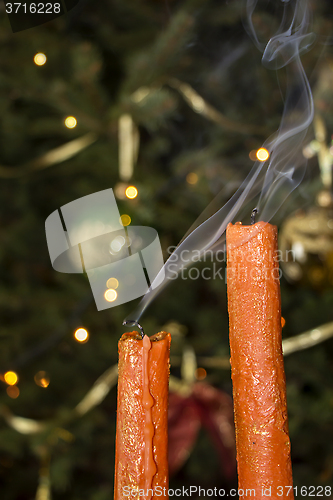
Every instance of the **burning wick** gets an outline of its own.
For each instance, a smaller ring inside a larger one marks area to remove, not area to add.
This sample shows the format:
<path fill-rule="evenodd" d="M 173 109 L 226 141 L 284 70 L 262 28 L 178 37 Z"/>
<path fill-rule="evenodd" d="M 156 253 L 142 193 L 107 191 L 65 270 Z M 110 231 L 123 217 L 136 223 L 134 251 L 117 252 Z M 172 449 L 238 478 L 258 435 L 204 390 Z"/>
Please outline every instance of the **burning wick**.
<path fill-rule="evenodd" d="M 143 339 L 145 335 L 144 332 L 143 328 L 137 321 L 133 320 L 124 320 L 122 324 L 125 325 L 129 324 L 133 325 L 137 325 L 140 330 L 141 335 L 142 339 Z"/>
<path fill-rule="evenodd" d="M 251 217 L 251 225 L 255 224 L 255 218 L 258 211 L 257 208 L 255 208 L 252 210 Z"/>

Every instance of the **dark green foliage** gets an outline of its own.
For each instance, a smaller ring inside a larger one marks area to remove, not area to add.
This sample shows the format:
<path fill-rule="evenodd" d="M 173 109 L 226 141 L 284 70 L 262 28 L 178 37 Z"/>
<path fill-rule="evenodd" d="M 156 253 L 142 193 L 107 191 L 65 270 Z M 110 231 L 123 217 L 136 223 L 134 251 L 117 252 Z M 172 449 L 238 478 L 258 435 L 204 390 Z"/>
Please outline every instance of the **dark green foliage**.
<path fill-rule="evenodd" d="M 45 238 L 45 217 L 70 201 L 118 184 L 118 117 L 130 112 L 140 132 L 140 150 L 132 181 L 140 191 L 137 201 L 118 200 L 119 212 L 131 215 L 133 225 L 148 225 L 157 229 L 166 259 L 169 247 L 176 245 L 221 189 L 225 189 L 208 213 L 207 217 L 223 205 L 252 168 L 249 152 L 258 147 L 280 124 L 285 88 L 284 72 L 269 71 L 261 66 L 260 55 L 242 26 L 243 2 L 206 0 L 103 0 L 82 2 L 67 15 L 43 26 L 13 34 L 3 13 L 0 19 L 0 316 L 0 372 L 12 369 L 18 371 L 20 396 L 12 400 L 6 393 L 6 385 L 1 382 L 0 466 L 1 500 L 32 500 L 37 488 L 41 456 L 51 454 L 51 490 L 55 500 L 109 500 L 113 495 L 114 444 L 116 413 L 116 387 L 101 404 L 78 420 L 70 412 L 107 368 L 117 363 L 117 341 L 123 332 L 122 321 L 135 306 L 134 302 L 99 312 L 90 298 L 89 282 L 84 275 L 62 274 L 52 270 Z M 333 484 L 333 340 L 290 356 L 286 361 L 291 438 L 296 486 Z M 184 343 L 192 345 L 198 356 L 228 356 L 228 327 L 226 291 L 224 280 L 187 279 L 174 281 L 148 309 L 142 320 L 148 334 L 152 334 L 172 320 L 186 326 L 186 338 L 174 337 L 172 355 L 180 357 Z M 333 320 L 332 289 L 295 286 L 282 280 L 283 314 L 286 320 L 285 335 L 291 336 Z M 332 71 L 332 45 L 325 45 L 332 28 L 332 2 L 320 0 L 310 3 L 319 39 L 313 50 L 304 57 L 305 68 L 316 91 L 316 107 L 322 98 L 327 125 L 332 126 L 332 87 L 323 85 L 322 69 Z M 235 487 L 222 480 L 217 456 L 203 432 L 187 464 L 170 483 L 171 487 L 196 484 L 206 487 Z M 89 132 L 96 133 L 97 141 L 69 160 L 40 170 L 31 168 L 33 161 L 48 151 Z M 199 114 L 186 103 L 174 80 L 190 84 L 202 97 L 234 125 L 231 130 Z M 24 436 L 9 428 L 5 419 L 8 409 L 15 415 L 48 422 L 45 431 L 37 436 Z M 313 186 L 318 186 L 318 164 L 313 160 L 314 174 L 300 196 L 283 208 L 275 221 L 279 226 L 290 211 L 313 202 Z M 230 371 L 207 368 L 207 381 L 231 394 Z M 275 10 L 259 11 L 257 21 L 266 36 L 278 23 Z M 85 326 L 91 335 L 88 343 L 80 345 L 72 337 L 77 326 Z M 36 386 L 33 375 L 44 369 L 52 381 L 47 389 Z M 49 57 L 45 66 L 35 67 L 32 56 L 42 50 Z M 71 131 L 62 124 L 67 115 L 75 115 L 79 125 Z M 198 181 L 194 186 L 185 181 L 189 172 L 198 174 Z M 223 269 L 225 264 L 213 261 L 200 264 L 198 269 L 215 264 Z M 134 98 L 142 88 L 149 91 L 142 100 Z M 170 373 L 179 376 L 179 366 L 175 365 Z"/>

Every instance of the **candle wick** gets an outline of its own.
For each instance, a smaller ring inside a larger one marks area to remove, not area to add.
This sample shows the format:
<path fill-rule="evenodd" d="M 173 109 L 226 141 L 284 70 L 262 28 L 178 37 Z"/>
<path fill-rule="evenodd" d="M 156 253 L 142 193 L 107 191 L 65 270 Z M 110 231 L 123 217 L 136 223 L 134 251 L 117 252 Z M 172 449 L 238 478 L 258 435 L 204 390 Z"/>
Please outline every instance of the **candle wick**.
<path fill-rule="evenodd" d="M 257 212 L 258 212 L 257 208 L 255 208 L 252 210 L 251 217 L 251 225 L 255 224 L 255 220 Z"/>
<path fill-rule="evenodd" d="M 144 333 L 143 327 L 136 321 L 134 320 L 124 320 L 122 324 L 125 325 L 126 325 L 130 324 L 131 326 L 134 325 L 138 326 L 138 327 L 140 330 L 141 336 L 143 340 L 145 334 Z"/>

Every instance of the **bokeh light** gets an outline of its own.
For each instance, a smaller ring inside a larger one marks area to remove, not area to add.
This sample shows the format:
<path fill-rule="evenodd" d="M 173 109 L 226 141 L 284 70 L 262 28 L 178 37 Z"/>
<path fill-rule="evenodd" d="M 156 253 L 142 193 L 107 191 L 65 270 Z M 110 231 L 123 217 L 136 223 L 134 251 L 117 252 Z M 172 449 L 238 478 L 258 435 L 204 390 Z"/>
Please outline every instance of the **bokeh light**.
<path fill-rule="evenodd" d="M 115 194 L 117 198 L 122 200 L 126 199 L 126 192 L 127 184 L 123 182 L 120 182 L 115 185 L 114 190 Z"/>
<path fill-rule="evenodd" d="M 34 380 L 37 385 L 43 388 L 47 388 L 48 387 L 50 383 L 50 379 L 48 375 L 45 371 L 40 371 L 34 376 Z"/>
<path fill-rule="evenodd" d="M 12 399 L 16 399 L 19 396 L 20 392 L 19 388 L 16 386 L 8 386 L 6 390 L 8 396 L 12 398 Z"/>
<path fill-rule="evenodd" d="M 206 370 L 204 368 L 200 367 L 198 367 L 195 372 L 195 376 L 197 380 L 202 380 L 206 378 L 207 374 Z"/>
<path fill-rule="evenodd" d="M 270 156 L 268 151 L 264 148 L 259 148 L 256 153 L 256 156 L 259 161 L 266 161 L 269 157 Z"/>
<path fill-rule="evenodd" d="M 75 117 L 73 116 L 68 116 L 65 120 L 65 126 L 70 129 L 75 128 L 77 124 L 77 121 Z"/>
<path fill-rule="evenodd" d="M 187 174 L 186 179 L 187 183 L 193 185 L 197 183 L 198 181 L 198 176 L 195 172 L 191 172 Z"/>
<path fill-rule="evenodd" d="M 331 205 L 332 201 L 332 196 L 330 191 L 328 190 L 323 190 L 319 192 L 317 196 L 317 203 L 322 207 L 328 207 Z"/>
<path fill-rule="evenodd" d="M 106 301 L 110 302 L 114 302 L 117 298 L 118 294 L 117 294 L 116 290 L 112 289 L 107 289 L 104 295 Z"/>
<path fill-rule="evenodd" d="M 110 247 L 111 253 L 116 253 L 120 251 L 125 244 L 126 242 L 125 238 L 122 236 L 116 236 L 118 237 L 114 238 L 110 244 Z"/>
<path fill-rule="evenodd" d="M 126 189 L 125 194 L 127 198 L 132 199 L 136 198 L 138 194 L 138 191 L 136 187 L 134 186 L 128 186 Z"/>
<path fill-rule="evenodd" d="M 120 219 L 120 223 L 124 226 L 128 226 L 131 222 L 131 217 L 129 215 L 125 214 L 121 215 Z"/>
<path fill-rule="evenodd" d="M 15 372 L 11 371 L 9 371 L 4 374 L 4 379 L 7 384 L 11 386 L 14 386 L 18 381 L 18 376 Z"/>
<path fill-rule="evenodd" d="M 37 66 L 41 66 L 45 64 L 47 60 L 47 58 L 45 54 L 40 52 L 41 53 L 36 53 L 34 57 L 34 62 Z"/>
<path fill-rule="evenodd" d="M 113 278 L 108 279 L 107 283 L 106 284 L 107 288 L 111 288 L 116 289 L 119 285 L 119 283 L 117 279 L 112 277 Z"/>
<path fill-rule="evenodd" d="M 249 157 L 251 161 L 256 161 L 257 159 L 257 150 L 251 150 L 249 154 Z"/>
<path fill-rule="evenodd" d="M 83 343 L 88 341 L 89 335 L 87 330 L 83 328 L 79 328 L 75 331 L 74 336 L 74 338 L 79 342 Z"/>

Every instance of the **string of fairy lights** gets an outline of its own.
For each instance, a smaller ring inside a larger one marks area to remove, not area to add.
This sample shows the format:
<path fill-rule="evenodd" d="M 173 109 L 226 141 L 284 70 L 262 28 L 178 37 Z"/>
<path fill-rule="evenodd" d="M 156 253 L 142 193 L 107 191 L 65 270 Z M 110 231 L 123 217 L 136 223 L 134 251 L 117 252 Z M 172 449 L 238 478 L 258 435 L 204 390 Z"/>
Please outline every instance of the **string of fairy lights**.
<path fill-rule="evenodd" d="M 19 382 L 19 377 L 18 373 L 12 370 L 8 370 L 4 374 L 0 374 L 0 380 L 7 385 L 6 392 L 9 397 L 13 399 L 19 398 L 20 390 L 18 386 Z M 118 295 L 117 290 L 119 283 L 116 278 L 110 277 L 106 283 L 107 289 L 104 295 L 105 300 L 109 302 L 114 302 Z M 116 189 L 116 194 L 118 194 L 118 198 L 133 200 L 138 196 L 138 189 L 132 185 L 122 185 Z M 34 382 L 39 386 L 46 389 L 50 383 L 50 378 L 46 371 L 40 370 L 34 375 Z M 89 333 L 85 327 L 80 327 L 75 329 L 73 336 L 76 341 L 81 344 L 88 342 L 89 338 Z M 75 116 L 69 115 L 64 120 L 64 125 L 69 129 L 73 129 L 78 125 L 78 121 Z M 33 61 L 38 66 L 46 65 L 47 57 L 44 53 L 40 52 L 35 54 Z M 115 253 L 120 250 L 125 242 L 119 240 L 123 237 L 119 236 L 111 242 L 111 252 Z M 131 223 L 131 218 L 127 213 L 120 216 L 120 223 L 125 227 Z"/>
<path fill-rule="evenodd" d="M 19 380 L 19 376 L 15 371 L 9 370 L 0 376 L 0 381 L 4 382 L 7 386 L 6 390 L 7 394 L 10 398 L 15 399 L 19 397 L 20 391 L 18 386 Z M 186 100 L 192 107 L 195 112 L 205 115 L 209 115 L 212 111 L 211 107 L 206 111 L 207 104 L 191 87 L 187 85 L 186 89 Z M 133 200 L 137 198 L 139 193 L 137 187 L 131 184 L 124 182 L 119 182 L 114 189 L 117 198 L 123 199 Z M 104 296 L 105 300 L 109 302 L 115 302 L 118 296 L 117 290 L 119 283 L 116 278 L 112 277 L 107 280 Z M 249 158 L 253 161 L 258 161 L 265 162 L 269 157 L 269 152 L 263 147 L 250 151 Z M 50 379 L 46 371 L 41 370 L 35 374 L 34 381 L 37 385 L 43 388 L 47 388 L 50 383 Z M 80 327 L 75 329 L 73 336 L 78 343 L 85 344 L 89 339 L 89 334 L 86 328 Z M 122 236 L 118 236 L 111 242 L 110 249 L 110 253 L 117 253 L 122 247 L 126 240 Z M 39 52 L 34 55 L 33 60 L 36 66 L 44 66 L 47 61 L 46 53 Z M 70 115 L 64 118 L 64 125 L 69 129 L 74 129 L 79 122 L 75 116 Z M 128 130 L 133 130 L 132 118 L 127 115 L 122 118 L 120 126 Z M 189 172 L 186 176 L 186 182 L 190 185 L 194 185 L 198 183 L 199 177 L 196 172 Z M 125 227 L 131 224 L 131 217 L 127 214 L 123 214 L 120 218 L 121 223 Z M 133 166 L 129 167 L 125 167 L 132 173 L 123 176 L 132 176 Z M 200 97 L 201 106 L 197 107 L 197 101 Z M 184 88 L 180 91 L 184 94 Z M 149 88 L 145 94 L 149 93 Z"/>
<path fill-rule="evenodd" d="M 20 394 L 20 390 L 17 384 L 19 383 L 19 376 L 16 372 L 12 370 L 7 370 L 4 374 L 0 374 L 0 380 L 8 385 L 6 389 L 7 394 L 10 398 L 14 399 L 18 398 Z M 34 376 L 34 382 L 39 386 L 43 388 L 47 388 L 50 384 L 50 380 L 49 376 L 46 371 L 40 369 Z M 74 331 L 73 337 L 77 342 L 82 344 L 86 343 L 89 339 L 89 334 L 86 328 L 80 327 Z"/>

